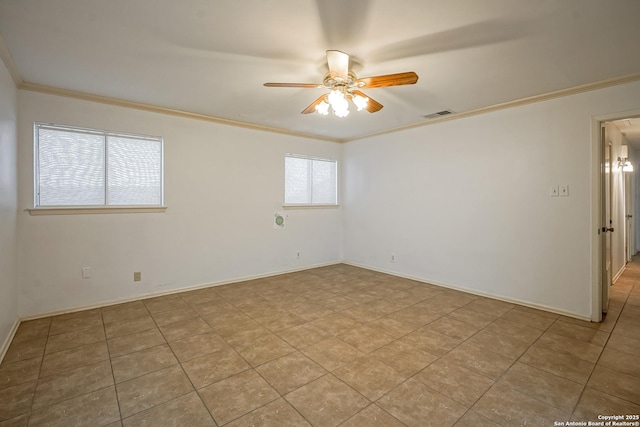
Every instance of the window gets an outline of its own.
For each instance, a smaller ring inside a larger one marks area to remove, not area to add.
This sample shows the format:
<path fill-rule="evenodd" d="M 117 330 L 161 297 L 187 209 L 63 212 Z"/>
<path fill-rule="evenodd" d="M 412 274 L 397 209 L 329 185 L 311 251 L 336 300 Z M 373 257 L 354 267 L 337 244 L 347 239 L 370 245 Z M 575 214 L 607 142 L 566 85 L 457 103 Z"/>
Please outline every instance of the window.
<path fill-rule="evenodd" d="M 337 205 L 337 162 L 334 160 L 312 158 L 290 154 L 285 155 L 285 205 Z"/>
<path fill-rule="evenodd" d="M 163 205 L 163 138 L 39 123 L 35 123 L 35 138 L 35 207 L 158 207 Z"/>

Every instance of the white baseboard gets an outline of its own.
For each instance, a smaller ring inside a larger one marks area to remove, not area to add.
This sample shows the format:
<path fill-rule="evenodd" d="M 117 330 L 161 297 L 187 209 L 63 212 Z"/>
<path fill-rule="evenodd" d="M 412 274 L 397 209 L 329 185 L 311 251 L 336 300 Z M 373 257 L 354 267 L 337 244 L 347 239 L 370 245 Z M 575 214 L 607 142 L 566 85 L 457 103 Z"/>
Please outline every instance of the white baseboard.
<path fill-rule="evenodd" d="M 17 331 L 21 321 L 20 318 L 16 318 L 16 319 L 9 333 L 0 347 L 0 365 L 2 362 Z"/>
<path fill-rule="evenodd" d="M 591 317 L 563 310 L 553 307 L 533 303 L 496 294 L 479 291 L 475 289 L 466 288 L 454 285 L 436 282 L 391 271 L 372 267 L 348 261 L 344 261 L 343 263 L 349 265 L 374 271 L 412 280 L 445 288 L 460 291 L 471 294 L 494 299 L 515 304 L 574 318 L 586 321 L 591 321 Z"/>
<path fill-rule="evenodd" d="M 96 303 L 33 314 L 23 315 L 19 316 L 21 321 L 31 320 L 70 313 L 120 304 L 151 298 L 175 294 L 200 289 L 219 286 L 246 281 L 270 277 L 318 268 L 333 265 L 340 264 L 343 262 L 338 260 L 325 263 L 321 263 L 298 268 L 270 272 L 262 274 L 241 277 L 230 280 L 192 285 L 178 289 L 174 289 L 168 291 L 152 292 L 119 299 L 101 301 Z"/>

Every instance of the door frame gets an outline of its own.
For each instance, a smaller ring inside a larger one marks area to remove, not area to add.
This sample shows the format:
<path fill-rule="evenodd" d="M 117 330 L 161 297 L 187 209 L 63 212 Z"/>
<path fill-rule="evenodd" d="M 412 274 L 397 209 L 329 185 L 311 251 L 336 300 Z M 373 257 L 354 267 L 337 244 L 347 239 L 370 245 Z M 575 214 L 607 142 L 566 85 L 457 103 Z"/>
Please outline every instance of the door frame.
<path fill-rule="evenodd" d="M 640 116 L 640 109 L 602 115 L 592 116 L 591 121 L 591 226 L 590 230 L 591 236 L 590 242 L 591 248 L 591 322 L 602 322 L 602 279 L 603 239 L 599 231 L 603 225 L 602 210 L 603 197 L 602 188 L 602 183 L 604 171 L 604 163 L 601 133 L 601 127 L 605 122 Z"/>

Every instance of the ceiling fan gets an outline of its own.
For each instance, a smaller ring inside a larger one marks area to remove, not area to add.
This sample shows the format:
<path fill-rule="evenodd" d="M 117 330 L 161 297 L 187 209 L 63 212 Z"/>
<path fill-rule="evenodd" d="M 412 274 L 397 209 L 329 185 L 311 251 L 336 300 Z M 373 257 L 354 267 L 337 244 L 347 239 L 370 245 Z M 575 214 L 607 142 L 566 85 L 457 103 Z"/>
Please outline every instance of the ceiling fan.
<path fill-rule="evenodd" d="M 336 50 L 327 50 L 326 54 L 329 71 L 325 76 L 322 84 L 294 83 L 263 83 L 267 87 L 321 88 L 330 90 L 329 94 L 323 94 L 304 110 L 301 114 L 308 114 L 316 111 L 322 115 L 329 115 L 329 107 L 337 117 L 346 117 L 349 113 L 349 101 L 353 102 L 358 111 L 365 109 L 371 113 L 376 112 L 383 108 L 383 105 L 365 95 L 360 89 L 374 88 L 414 84 L 419 80 L 416 72 L 409 72 L 362 78 L 358 78 L 354 72 L 349 69 L 349 54 Z"/>

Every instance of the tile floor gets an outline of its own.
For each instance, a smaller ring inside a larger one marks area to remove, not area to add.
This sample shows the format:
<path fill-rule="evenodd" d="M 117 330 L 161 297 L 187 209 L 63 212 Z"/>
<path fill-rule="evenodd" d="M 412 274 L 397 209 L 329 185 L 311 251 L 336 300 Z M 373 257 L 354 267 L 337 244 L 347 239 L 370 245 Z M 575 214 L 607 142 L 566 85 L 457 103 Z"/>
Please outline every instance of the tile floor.
<path fill-rule="evenodd" d="M 555 421 L 596 421 L 598 415 L 640 414 L 640 262 L 633 262 L 611 291 L 611 308 L 603 324 L 595 324 L 344 265 L 326 267 L 264 279 L 182 293 L 22 323 L 0 367 L 0 427 L 13 426 L 345 426 L 553 426 Z"/>

